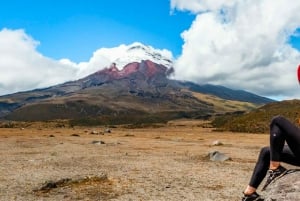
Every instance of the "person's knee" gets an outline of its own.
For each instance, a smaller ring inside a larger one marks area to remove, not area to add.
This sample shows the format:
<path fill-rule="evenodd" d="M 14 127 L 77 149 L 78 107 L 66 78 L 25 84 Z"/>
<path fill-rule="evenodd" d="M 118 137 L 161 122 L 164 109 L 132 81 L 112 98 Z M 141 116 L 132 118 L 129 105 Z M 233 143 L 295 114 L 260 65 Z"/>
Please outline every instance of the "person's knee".
<path fill-rule="evenodd" d="M 284 118 L 284 117 L 280 115 L 277 115 L 273 117 L 271 121 L 270 125 L 278 124 L 278 122 L 281 122 Z"/>
<path fill-rule="evenodd" d="M 265 160 L 270 160 L 270 147 L 264 147 L 262 148 L 261 148 L 259 156 L 260 159 Z"/>

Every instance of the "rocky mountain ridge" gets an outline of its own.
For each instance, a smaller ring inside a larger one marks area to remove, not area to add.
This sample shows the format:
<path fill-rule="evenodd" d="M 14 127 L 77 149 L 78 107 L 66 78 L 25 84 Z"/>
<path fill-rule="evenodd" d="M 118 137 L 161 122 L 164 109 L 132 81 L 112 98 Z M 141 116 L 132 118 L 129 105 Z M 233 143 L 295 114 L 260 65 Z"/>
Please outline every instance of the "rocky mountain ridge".
<path fill-rule="evenodd" d="M 159 78 L 162 79 L 166 78 L 173 72 L 173 68 L 168 68 L 161 64 L 157 64 L 149 60 L 143 60 L 139 63 L 140 62 L 136 62 L 128 63 L 128 64 L 124 66 L 122 70 L 120 70 L 117 68 L 115 63 L 111 64 L 111 66 L 102 70 L 96 72 L 82 79 L 78 80 L 78 82 L 81 82 L 84 87 L 89 87 L 93 85 L 100 85 L 104 83 L 122 79 L 127 78 L 135 79 L 137 75 L 141 76 L 142 78 L 146 80 L 157 79 L 157 77 L 161 77 Z"/>

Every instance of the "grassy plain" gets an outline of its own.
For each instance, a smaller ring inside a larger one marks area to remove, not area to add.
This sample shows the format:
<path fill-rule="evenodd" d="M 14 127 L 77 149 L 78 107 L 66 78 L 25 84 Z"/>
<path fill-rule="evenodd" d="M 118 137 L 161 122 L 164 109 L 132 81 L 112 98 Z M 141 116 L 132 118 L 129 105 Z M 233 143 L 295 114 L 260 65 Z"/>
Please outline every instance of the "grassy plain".
<path fill-rule="evenodd" d="M 177 120 L 164 125 L 159 125 L 141 128 L 130 128 L 122 126 L 110 128 L 111 132 L 107 132 L 106 127 L 90 127 L 56 128 L 38 124 L 23 128 L 0 128 L 0 159 L 1 163 L 0 170 L 0 200 L 7 201 L 17 200 L 24 201 L 38 200 L 49 201 L 97 200 L 155 201 L 172 200 L 207 201 L 240 200 L 241 193 L 247 184 L 261 147 L 268 145 L 268 134 L 253 134 L 222 132 L 214 132 L 214 128 L 207 127 L 208 122 L 183 120 Z M 219 151 L 231 157 L 231 161 L 221 162 L 212 162 L 206 156 L 213 151 Z M 217 139 L 224 145 L 216 146 L 212 145 Z"/>

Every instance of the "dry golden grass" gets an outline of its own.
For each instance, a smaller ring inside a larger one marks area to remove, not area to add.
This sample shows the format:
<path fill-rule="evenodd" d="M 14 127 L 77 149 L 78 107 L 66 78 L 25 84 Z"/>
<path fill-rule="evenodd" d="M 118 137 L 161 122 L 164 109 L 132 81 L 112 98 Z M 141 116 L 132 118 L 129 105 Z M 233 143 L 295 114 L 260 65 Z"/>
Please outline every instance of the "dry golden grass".
<path fill-rule="evenodd" d="M 144 200 L 153 200 L 157 201 L 164 200 L 193 200 L 198 201 L 239 200 L 243 189 L 247 184 L 249 179 L 260 148 L 268 143 L 268 135 L 222 132 L 224 133 L 213 132 L 213 128 L 205 128 L 208 122 L 183 120 L 169 122 L 169 125 L 135 129 L 120 127 L 111 129 L 111 133 L 100 135 L 91 134 L 92 130 L 102 134 L 106 127 L 80 128 L 48 128 L 43 124 L 33 125 L 24 129 L 18 128 L 0 128 L 0 158 L 1 162 L 0 173 L 0 200 L 6 201 L 17 200 L 41 200 L 45 201 L 52 200 Z M 232 161 L 220 162 L 208 161 L 206 157 L 209 152 L 216 150 L 222 152 L 231 157 Z M 63 179 L 70 179 L 71 181 L 45 191 L 36 191 L 49 181 L 59 181 Z M 216 139 L 222 142 L 223 146 L 211 146 Z M 91 142 L 102 140 L 105 144 Z M 105 179 L 98 179 L 105 175 Z"/>
<path fill-rule="evenodd" d="M 206 94 L 204 94 L 193 92 L 193 95 L 197 98 L 201 100 L 205 100 L 208 103 L 210 103 L 214 105 L 214 110 L 217 112 L 230 112 L 241 111 L 245 111 L 256 108 L 258 106 L 252 103 L 238 101 L 221 99 L 221 98 L 212 95 Z"/>

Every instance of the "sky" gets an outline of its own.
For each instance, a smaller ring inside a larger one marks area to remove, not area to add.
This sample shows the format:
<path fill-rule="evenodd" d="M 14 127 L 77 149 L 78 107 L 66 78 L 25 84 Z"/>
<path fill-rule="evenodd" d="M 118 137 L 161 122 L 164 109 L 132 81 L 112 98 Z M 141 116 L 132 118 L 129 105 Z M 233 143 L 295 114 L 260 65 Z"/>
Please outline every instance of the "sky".
<path fill-rule="evenodd" d="M 105 67 L 103 60 L 105 54 L 100 54 L 108 49 L 129 45 L 136 42 L 151 46 L 159 51 L 166 51 L 171 53 L 175 70 L 174 79 L 191 81 L 201 84 L 207 83 L 221 85 L 234 89 L 242 89 L 263 96 L 279 100 L 300 98 L 300 90 L 296 75 L 296 70 L 300 60 L 300 0 L 289 3 L 285 0 L 144 0 L 78 0 L 74 1 L 64 0 L 5 0 L 0 2 L 0 95 L 49 86 L 80 78 L 88 74 Z"/>

